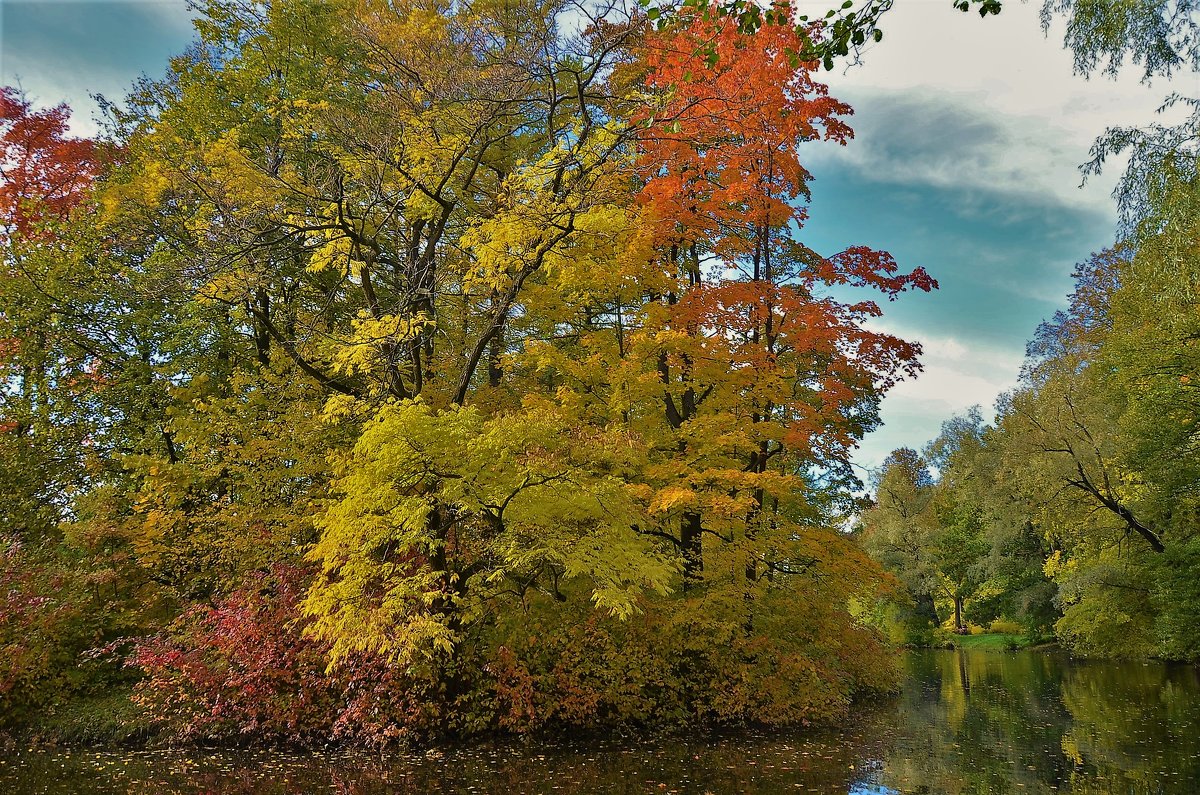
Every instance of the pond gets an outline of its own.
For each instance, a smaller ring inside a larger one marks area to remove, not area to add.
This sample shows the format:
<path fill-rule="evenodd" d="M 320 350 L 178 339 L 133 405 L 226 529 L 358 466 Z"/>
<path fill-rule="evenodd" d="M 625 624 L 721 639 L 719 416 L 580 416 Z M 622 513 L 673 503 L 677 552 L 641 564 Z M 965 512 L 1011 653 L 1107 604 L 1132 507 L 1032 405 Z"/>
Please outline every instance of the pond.
<path fill-rule="evenodd" d="M 864 711 L 851 727 L 837 732 L 733 735 L 647 741 L 617 739 L 583 744 L 490 744 L 405 755 L 68 751 L 25 752 L 0 759 L 0 792 L 17 795 L 81 793 L 288 795 L 317 792 L 362 795 L 437 793 L 562 793 L 677 793 L 715 795 L 816 792 L 844 795 L 1055 793 L 1190 795 L 1200 791 L 1200 668 L 1137 662 L 1082 662 L 1058 654 L 936 651 L 909 654 L 906 689 L 895 700 Z"/>

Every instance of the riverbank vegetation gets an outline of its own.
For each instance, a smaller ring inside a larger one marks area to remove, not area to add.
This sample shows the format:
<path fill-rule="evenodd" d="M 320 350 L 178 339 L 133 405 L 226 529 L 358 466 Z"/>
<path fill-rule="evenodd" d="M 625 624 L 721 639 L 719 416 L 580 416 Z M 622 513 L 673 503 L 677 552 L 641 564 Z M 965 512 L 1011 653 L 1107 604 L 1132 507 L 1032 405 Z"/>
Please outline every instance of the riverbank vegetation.
<path fill-rule="evenodd" d="M 995 420 L 987 424 L 977 408 L 946 423 L 940 436 L 922 453 L 907 449 L 894 452 L 877 478 L 877 502 L 862 516 L 864 545 L 904 581 L 917 606 L 903 615 L 914 632 L 947 618 L 958 631 L 1005 616 L 1033 633 L 1052 633 L 1078 653 L 1194 660 L 1200 655 L 1196 584 L 1200 575 L 1196 455 L 1195 341 L 1197 337 L 1195 181 L 1178 185 L 1161 210 L 1143 220 L 1136 242 L 1097 255 L 1079 266 L 1069 308 L 1040 326 L 1030 346 L 1020 385 L 998 402 Z"/>

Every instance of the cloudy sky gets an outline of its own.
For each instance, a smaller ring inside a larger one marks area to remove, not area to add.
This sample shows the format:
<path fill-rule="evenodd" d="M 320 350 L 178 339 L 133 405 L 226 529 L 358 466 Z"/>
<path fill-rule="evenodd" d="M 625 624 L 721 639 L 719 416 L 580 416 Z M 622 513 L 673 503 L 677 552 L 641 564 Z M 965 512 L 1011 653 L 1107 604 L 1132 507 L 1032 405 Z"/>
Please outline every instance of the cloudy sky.
<path fill-rule="evenodd" d="M 867 438 L 856 460 L 864 468 L 876 466 L 893 447 L 919 447 L 938 433 L 942 420 L 977 403 L 988 409 L 999 393 L 1015 384 L 1026 340 L 1039 321 L 1064 304 L 1074 263 L 1112 242 L 1116 214 L 1110 195 L 1119 167 L 1081 187 L 1077 166 L 1086 159 L 1090 144 L 1107 126 L 1144 123 L 1171 90 L 1200 95 L 1194 75 L 1174 84 L 1141 85 L 1135 70 L 1117 80 L 1073 76 L 1070 55 L 1061 49 L 1061 28 L 1042 35 L 1037 3 L 1007 2 L 1002 16 L 985 19 L 952 10 L 950 0 L 899 0 L 886 21 L 884 41 L 867 52 L 861 66 L 825 74 L 835 95 L 854 106 L 857 137 L 847 148 L 815 144 L 807 162 L 815 177 L 811 218 L 803 237 L 814 248 L 831 253 L 854 243 L 890 250 L 904 266 L 925 266 L 942 285 L 932 294 L 906 297 L 889 306 L 880 327 L 925 344 L 924 375 L 895 389 L 884 402 L 885 427 Z M 122 0 L 0 0 L 0 83 L 21 86 L 43 105 L 65 100 L 78 110 L 80 132 L 89 132 L 95 92 L 117 99 L 140 73 L 157 76 L 192 37 L 185 2 Z M 829 7 L 824 2 L 801 2 L 809 13 Z"/>
<path fill-rule="evenodd" d="M 985 19 L 954 11 L 946 0 L 897 0 L 881 43 L 865 55 L 865 64 L 828 77 L 834 94 L 854 105 L 857 139 L 845 148 L 827 147 L 809 161 L 816 178 L 809 231 L 816 248 L 830 251 L 858 241 L 890 250 L 903 265 L 923 265 L 939 280 L 940 289 L 931 294 L 907 297 L 888 307 L 880 326 L 925 344 L 924 374 L 898 387 L 884 400 L 885 427 L 868 437 L 856 461 L 872 467 L 897 446 L 919 447 L 938 433 L 942 420 L 977 403 L 989 411 L 998 393 L 1015 385 L 1026 341 L 1040 321 L 1065 304 L 1074 264 L 1113 242 L 1117 216 L 1111 194 L 1122 164 L 1116 163 L 1082 187 L 1078 165 L 1087 160 L 1091 143 L 1107 126 L 1145 124 L 1171 91 L 1200 95 L 1194 74 L 1179 82 L 1142 85 L 1139 70 L 1131 69 L 1118 80 L 1074 76 L 1071 55 L 1062 49 L 1062 25 L 1042 34 L 1038 3 L 1006 2 L 1002 15 Z"/>

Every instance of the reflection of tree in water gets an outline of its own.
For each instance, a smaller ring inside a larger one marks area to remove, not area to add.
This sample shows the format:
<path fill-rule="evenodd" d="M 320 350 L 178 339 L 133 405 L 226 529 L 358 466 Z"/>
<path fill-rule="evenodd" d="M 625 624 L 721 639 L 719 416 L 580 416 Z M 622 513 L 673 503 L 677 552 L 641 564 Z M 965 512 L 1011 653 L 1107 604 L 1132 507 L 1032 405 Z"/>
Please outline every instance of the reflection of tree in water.
<path fill-rule="evenodd" d="M 1200 787 L 1200 672 L 1195 666 L 1132 663 L 1119 666 L 1109 664 L 1079 665 L 1065 671 L 1062 684 L 1062 698 L 1074 721 L 1063 739 L 1064 753 L 1076 762 L 1071 779 L 1072 792 L 1120 793 L 1196 792 Z"/>
<path fill-rule="evenodd" d="M 1136 663 L 1084 663 L 1055 655 L 939 652 L 913 655 L 910 660 L 912 682 L 887 720 L 895 725 L 895 739 L 885 754 L 887 771 L 879 779 L 905 795 L 924 792 L 969 795 L 988 793 L 1085 793 L 1089 795 L 1194 793 L 1200 790 L 1200 671 L 1191 667 Z"/>
<path fill-rule="evenodd" d="M 895 742 L 887 755 L 888 774 L 881 779 L 906 795 L 924 792 L 963 795 L 978 793 L 1050 792 L 1066 774 L 1059 743 L 1068 718 L 1056 697 L 1058 673 L 1056 660 L 1043 655 L 936 652 L 910 656 L 910 683 L 897 704 Z"/>

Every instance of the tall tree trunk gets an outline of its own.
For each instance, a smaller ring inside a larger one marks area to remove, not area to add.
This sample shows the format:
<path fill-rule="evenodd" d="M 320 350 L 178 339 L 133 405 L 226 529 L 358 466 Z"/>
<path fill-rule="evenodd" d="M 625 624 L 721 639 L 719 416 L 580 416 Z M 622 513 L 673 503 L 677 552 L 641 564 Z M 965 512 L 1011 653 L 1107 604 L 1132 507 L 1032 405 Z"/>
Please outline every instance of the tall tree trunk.
<path fill-rule="evenodd" d="M 498 328 L 489 343 L 487 369 L 489 387 L 495 388 L 500 386 L 503 374 L 500 361 L 504 348 L 504 328 L 505 318 L 503 315 L 498 323 Z"/>
<path fill-rule="evenodd" d="M 255 292 L 254 300 L 257 306 L 257 311 L 251 314 L 254 321 L 254 339 L 257 360 L 260 366 L 267 367 L 270 362 L 270 350 L 271 340 L 269 331 L 266 325 L 271 319 L 271 309 L 270 298 L 266 290 L 260 289 Z"/>
<path fill-rule="evenodd" d="M 682 517 L 680 529 L 680 545 L 683 555 L 684 568 L 683 577 L 683 588 L 685 592 L 700 582 L 704 566 L 702 552 L 702 515 L 698 512 L 687 512 Z"/>

